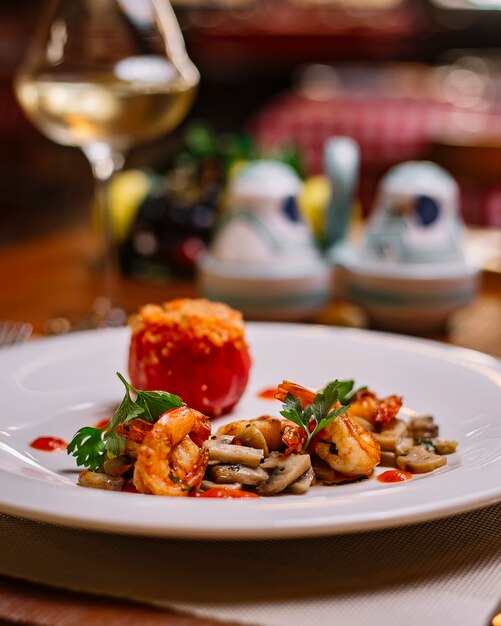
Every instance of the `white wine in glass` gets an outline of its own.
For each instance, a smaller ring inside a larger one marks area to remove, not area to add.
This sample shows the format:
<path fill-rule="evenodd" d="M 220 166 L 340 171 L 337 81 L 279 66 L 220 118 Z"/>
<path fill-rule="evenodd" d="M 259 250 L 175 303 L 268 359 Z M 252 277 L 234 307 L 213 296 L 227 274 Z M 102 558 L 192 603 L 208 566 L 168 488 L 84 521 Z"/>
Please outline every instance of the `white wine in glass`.
<path fill-rule="evenodd" d="M 177 21 L 168 0 L 56 0 L 50 3 L 25 61 L 17 74 L 15 85 L 17 98 L 32 123 L 44 134 L 57 143 L 81 148 L 91 164 L 96 186 L 97 202 L 101 210 L 105 288 L 102 295 L 107 305 L 102 312 L 104 324 L 113 323 L 113 311 L 116 304 L 114 291 L 118 275 L 118 259 L 108 198 L 109 181 L 123 167 L 125 154 L 134 145 L 161 137 L 171 131 L 183 120 L 193 101 L 199 80 L 199 73 L 188 57 Z"/>

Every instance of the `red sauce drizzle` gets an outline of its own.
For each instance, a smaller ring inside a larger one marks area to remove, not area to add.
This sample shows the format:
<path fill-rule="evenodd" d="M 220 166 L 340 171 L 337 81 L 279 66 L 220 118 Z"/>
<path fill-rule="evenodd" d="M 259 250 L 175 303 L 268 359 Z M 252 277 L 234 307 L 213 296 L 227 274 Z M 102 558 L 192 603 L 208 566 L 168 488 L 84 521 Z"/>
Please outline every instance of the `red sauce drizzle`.
<path fill-rule="evenodd" d="M 34 440 L 29 444 L 32 448 L 43 451 L 49 452 L 53 452 L 57 450 L 66 450 L 67 446 L 67 442 L 59 438 L 55 437 L 49 437 L 40 437 Z"/>
<path fill-rule="evenodd" d="M 275 387 L 270 387 L 264 389 L 257 394 L 259 398 L 271 400 L 275 399 L 275 395 L 277 392 L 277 388 Z"/>
<path fill-rule="evenodd" d="M 389 483 L 402 482 L 411 479 L 413 475 L 411 473 L 401 470 L 387 470 L 378 476 L 377 479 L 381 482 L 385 483 Z"/>
<path fill-rule="evenodd" d="M 109 418 L 104 418 L 95 424 L 95 428 L 101 429 L 102 428 L 109 424 L 110 420 Z"/>
<path fill-rule="evenodd" d="M 126 482 L 122 489 L 122 492 L 135 493 L 140 493 L 136 488 L 132 482 Z"/>
<path fill-rule="evenodd" d="M 229 498 L 240 499 L 261 498 L 257 494 L 250 492 L 222 487 L 215 487 L 203 492 L 195 492 L 194 497 L 209 498 Z"/>

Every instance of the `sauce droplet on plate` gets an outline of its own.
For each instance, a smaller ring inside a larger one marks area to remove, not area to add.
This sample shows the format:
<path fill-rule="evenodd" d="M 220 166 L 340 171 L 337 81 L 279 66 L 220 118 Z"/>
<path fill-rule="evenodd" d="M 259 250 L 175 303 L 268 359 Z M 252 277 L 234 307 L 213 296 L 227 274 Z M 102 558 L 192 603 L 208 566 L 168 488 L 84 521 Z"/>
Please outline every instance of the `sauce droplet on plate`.
<path fill-rule="evenodd" d="M 58 450 L 66 450 L 67 446 L 67 442 L 59 438 L 55 437 L 50 437 L 46 436 L 37 438 L 30 443 L 30 447 L 39 450 L 43 451 L 52 452 Z"/>
<path fill-rule="evenodd" d="M 377 478 L 380 482 L 389 483 L 402 482 L 411 479 L 413 475 L 411 473 L 401 470 L 387 470 L 378 476 Z"/>
<path fill-rule="evenodd" d="M 209 498 L 230 498 L 239 499 L 237 498 L 246 499 L 254 498 L 258 499 L 261 498 L 256 493 L 241 490 L 226 488 L 228 487 L 213 487 L 208 490 L 203 492 L 196 492 L 194 497 Z"/>
<path fill-rule="evenodd" d="M 270 387 L 264 389 L 257 394 L 259 398 L 272 400 L 275 399 L 275 395 L 277 392 L 277 388 L 275 387 Z"/>
<path fill-rule="evenodd" d="M 101 429 L 102 428 L 103 428 L 110 423 L 110 419 L 109 418 L 105 418 L 96 423 L 95 428 Z"/>

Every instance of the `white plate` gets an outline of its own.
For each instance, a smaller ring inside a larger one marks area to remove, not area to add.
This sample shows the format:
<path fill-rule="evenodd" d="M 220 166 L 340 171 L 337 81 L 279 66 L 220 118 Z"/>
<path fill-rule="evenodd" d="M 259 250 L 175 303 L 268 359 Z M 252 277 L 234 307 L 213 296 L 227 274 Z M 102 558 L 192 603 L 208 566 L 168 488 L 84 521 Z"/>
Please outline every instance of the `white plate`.
<path fill-rule="evenodd" d="M 381 395 L 393 393 L 403 395 L 405 404 L 419 412 L 435 414 L 444 437 L 459 440 L 459 452 L 448 457 L 449 464 L 433 473 L 414 477 L 405 483 L 384 484 L 374 478 L 350 485 L 311 488 L 305 496 L 285 496 L 256 500 L 208 500 L 161 497 L 78 488 L 74 460 L 63 452 L 38 452 L 28 445 L 38 436 L 58 436 L 68 441 L 81 425 L 94 424 L 108 415 L 124 393 L 115 371 L 127 372 L 128 329 L 94 331 L 37 341 L 0 352 L 0 510 L 30 518 L 84 528 L 139 534 L 205 538 L 253 538 L 319 535 L 374 529 L 436 518 L 493 503 L 501 499 L 501 416 L 501 369 L 496 360 L 488 356 L 427 341 L 362 331 L 282 324 L 248 324 L 248 337 L 254 361 L 250 383 L 243 399 L 229 419 L 255 417 L 265 413 L 279 414 L 278 401 L 259 399 L 258 392 L 286 378 L 316 388 L 335 378 L 355 378 L 357 384 L 367 384 Z"/>

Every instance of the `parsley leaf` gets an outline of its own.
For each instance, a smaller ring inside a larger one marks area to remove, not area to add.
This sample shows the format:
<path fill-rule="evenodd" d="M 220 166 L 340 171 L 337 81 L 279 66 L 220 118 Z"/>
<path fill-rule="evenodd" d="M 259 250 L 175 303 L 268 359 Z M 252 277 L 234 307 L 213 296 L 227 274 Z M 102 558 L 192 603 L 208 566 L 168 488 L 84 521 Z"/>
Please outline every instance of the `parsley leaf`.
<path fill-rule="evenodd" d="M 83 427 L 77 432 L 72 440 L 67 447 L 68 454 L 75 455 L 78 466 L 83 466 L 92 469 L 96 469 L 101 465 L 105 451 L 105 444 L 102 437 L 104 429 L 100 429 L 92 427 Z"/>
<path fill-rule="evenodd" d="M 127 386 L 124 398 L 115 411 L 111 419 L 109 430 L 105 433 L 104 438 L 107 454 L 111 457 L 118 456 L 125 446 L 125 438 L 116 432 L 116 426 L 124 424 L 144 414 L 144 409 L 135 403 L 130 396 L 128 387 Z"/>
<path fill-rule="evenodd" d="M 109 423 L 101 429 L 90 427 L 81 428 L 75 435 L 67 447 L 67 452 L 76 457 L 77 464 L 92 470 L 97 470 L 105 459 L 106 455 L 111 458 L 119 455 L 125 447 L 126 439 L 115 431 L 118 425 L 122 425 L 138 417 L 154 423 L 162 414 L 171 409 L 184 405 L 183 401 L 176 395 L 161 391 L 140 391 L 127 382 L 123 376 L 117 371 L 117 375 L 125 387 L 125 394 L 122 401 L 115 411 Z M 131 398 L 131 391 L 136 395 L 136 401 Z"/>
<path fill-rule="evenodd" d="M 284 403 L 283 408 L 280 412 L 281 415 L 295 423 L 299 426 L 304 428 L 302 405 L 301 400 L 298 398 L 294 397 L 291 393 L 287 393 Z"/>
<path fill-rule="evenodd" d="M 144 391 L 137 389 L 125 380 L 121 374 L 117 372 L 117 375 L 126 387 L 126 389 L 132 391 L 137 395 L 136 404 L 144 409 L 143 419 L 154 422 L 163 414 L 170 409 L 184 405 L 184 402 L 176 395 L 163 391 Z"/>
<path fill-rule="evenodd" d="M 287 392 L 283 407 L 279 414 L 290 420 L 305 430 L 307 436 L 303 448 L 303 452 L 307 449 L 313 437 L 341 414 L 345 414 L 349 407 L 349 402 L 359 390 L 352 392 L 354 381 L 342 381 L 336 380 L 329 383 L 315 396 L 314 400 L 303 409 L 301 399 Z M 332 408 L 339 403 L 338 408 Z"/>

